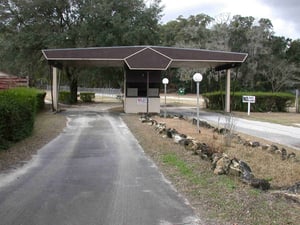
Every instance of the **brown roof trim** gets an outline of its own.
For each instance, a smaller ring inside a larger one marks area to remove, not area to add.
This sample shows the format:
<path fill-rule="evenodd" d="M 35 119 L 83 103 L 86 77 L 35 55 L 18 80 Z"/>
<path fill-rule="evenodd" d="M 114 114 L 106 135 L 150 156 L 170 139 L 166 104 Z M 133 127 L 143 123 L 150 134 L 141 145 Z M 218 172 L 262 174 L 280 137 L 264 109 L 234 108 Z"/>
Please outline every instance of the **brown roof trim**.
<path fill-rule="evenodd" d="M 204 49 L 177 48 L 173 47 L 151 46 L 119 46 L 115 47 L 105 47 L 83 48 L 59 49 L 48 49 L 42 50 L 44 57 L 51 63 L 56 63 L 78 65 L 90 65 L 123 67 L 125 62 L 129 68 L 133 70 L 165 70 L 171 67 L 180 67 L 184 66 L 193 67 L 219 67 L 223 65 L 238 64 L 242 64 L 246 59 L 249 54 L 243 53 L 203 50 Z"/>
<path fill-rule="evenodd" d="M 125 61 L 130 70 L 165 70 L 168 68 L 172 61 L 172 59 L 166 56 L 155 50 L 150 47 L 151 48 L 145 48 L 133 54 L 126 58 L 125 57 Z"/>

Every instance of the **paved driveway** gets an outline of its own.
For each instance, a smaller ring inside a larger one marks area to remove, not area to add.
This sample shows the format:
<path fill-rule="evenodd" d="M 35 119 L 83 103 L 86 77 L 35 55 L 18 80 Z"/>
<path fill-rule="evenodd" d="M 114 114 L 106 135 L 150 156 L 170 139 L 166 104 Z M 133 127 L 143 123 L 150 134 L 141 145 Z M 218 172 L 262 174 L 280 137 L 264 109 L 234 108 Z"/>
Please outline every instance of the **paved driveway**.
<path fill-rule="evenodd" d="M 7 225 L 55 225 L 147 225 L 200 224 L 199 218 L 197 219 L 187 201 L 181 196 L 177 192 L 158 170 L 154 163 L 146 156 L 137 141 L 118 115 L 105 112 L 87 111 L 78 111 L 74 110 L 65 112 L 68 117 L 68 125 L 62 134 L 40 150 L 36 156 L 23 168 L 7 174 L 0 174 L 0 224 Z"/>

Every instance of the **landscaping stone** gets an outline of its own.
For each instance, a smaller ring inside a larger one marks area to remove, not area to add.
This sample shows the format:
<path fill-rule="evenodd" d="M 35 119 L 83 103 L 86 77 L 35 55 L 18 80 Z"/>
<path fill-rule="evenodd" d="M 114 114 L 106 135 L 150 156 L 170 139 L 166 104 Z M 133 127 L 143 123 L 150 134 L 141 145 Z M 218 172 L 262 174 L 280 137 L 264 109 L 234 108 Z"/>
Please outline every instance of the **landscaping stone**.
<path fill-rule="evenodd" d="M 246 183 L 255 188 L 263 190 L 267 190 L 270 189 L 270 184 L 267 180 L 263 179 L 261 179 L 255 178 L 253 174 L 252 173 L 251 169 L 248 164 L 242 161 L 239 161 L 239 163 L 241 171 L 241 178 L 244 183 Z"/>
<path fill-rule="evenodd" d="M 255 148 L 260 146 L 260 142 L 256 141 L 253 142 L 248 140 L 244 142 L 244 146 L 247 146 Z"/>
<path fill-rule="evenodd" d="M 179 144 L 183 146 L 185 146 L 190 145 L 188 144 L 192 141 L 191 140 L 187 138 L 183 138 L 183 139 L 179 141 Z"/>
<path fill-rule="evenodd" d="M 231 133 L 229 132 L 231 131 L 225 128 L 221 128 L 220 130 L 219 128 L 219 133 L 224 135 L 225 134 Z"/>
<path fill-rule="evenodd" d="M 223 154 L 221 153 L 214 153 L 212 156 L 212 169 L 213 171 L 216 167 L 217 162 L 221 159 Z"/>
<path fill-rule="evenodd" d="M 300 182 L 298 182 L 296 183 L 290 187 L 287 188 L 279 191 L 274 191 L 273 194 L 275 194 L 277 196 L 282 197 L 282 196 L 289 200 L 293 200 L 292 201 L 297 203 L 300 204 Z"/>
<path fill-rule="evenodd" d="M 203 120 L 199 120 L 199 126 L 202 127 L 210 129 L 214 128 L 214 127 L 210 125 L 207 121 Z M 192 124 L 196 125 L 197 124 L 197 120 L 198 119 L 194 118 L 193 117 Z"/>
<path fill-rule="evenodd" d="M 281 197 L 285 197 L 288 200 L 290 200 L 296 203 L 300 204 L 300 194 L 295 194 L 285 191 L 275 191 L 271 193 L 275 194 L 274 195 L 281 198 Z"/>
<path fill-rule="evenodd" d="M 223 154 L 221 158 L 216 162 L 216 166 L 214 170 L 214 174 L 220 175 L 227 174 L 228 174 L 230 163 L 231 165 L 231 161 L 229 157 L 225 154 Z"/>
<path fill-rule="evenodd" d="M 295 194 L 300 194 L 300 182 L 298 182 L 296 183 L 292 186 L 288 188 L 287 187 L 287 191 Z"/>
<path fill-rule="evenodd" d="M 199 143 L 198 146 L 199 146 L 200 154 L 199 154 L 202 159 L 211 159 L 213 154 L 215 153 L 211 147 L 205 143 Z"/>
<path fill-rule="evenodd" d="M 262 150 L 268 150 L 270 147 L 270 145 L 266 144 L 262 144 L 261 146 Z"/>
<path fill-rule="evenodd" d="M 267 180 L 263 179 L 261 179 L 253 178 L 249 180 L 249 183 L 252 187 L 263 190 L 266 191 L 264 190 L 269 190 L 270 188 L 270 184 Z"/>
<path fill-rule="evenodd" d="M 145 114 L 146 115 L 141 115 L 139 119 L 142 123 L 144 123 L 150 121 L 151 117 L 150 119 L 150 116 L 149 116 Z"/>
<path fill-rule="evenodd" d="M 240 159 L 239 164 L 241 172 L 241 178 L 247 180 L 249 180 L 253 178 L 255 176 L 252 173 L 252 171 L 249 165 L 243 161 L 241 160 Z"/>
<path fill-rule="evenodd" d="M 165 133 L 166 129 L 166 124 L 164 123 L 157 123 L 155 126 L 155 130 L 158 131 L 159 134 Z"/>
<path fill-rule="evenodd" d="M 229 167 L 229 173 L 227 174 L 231 174 L 230 175 L 239 177 L 241 175 L 241 171 L 240 167 L 239 160 L 235 158 L 234 157 L 231 161 L 231 163 Z"/>
<path fill-rule="evenodd" d="M 179 144 L 179 143 L 187 138 L 183 137 L 181 137 L 183 136 L 177 133 L 176 133 L 172 135 L 172 137 L 175 143 Z"/>
<path fill-rule="evenodd" d="M 191 140 L 186 146 L 185 144 L 185 149 L 188 151 L 194 151 L 194 149 L 193 149 L 195 145 L 194 141 Z"/>
<path fill-rule="evenodd" d="M 246 146 L 251 147 L 252 144 L 251 141 L 247 140 L 245 141 L 244 141 L 243 145 Z"/>
<path fill-rule="evenodd" d="M 284 148 L 282 148 L 281 151 L 281 158 L 282 160 L 286 160 L 287 158 L 287 150 Z"/>
<path fill-rule="evenodd" d="M 229 130 L 225 128 L 219 128 L 221 129 L 217 128 L 214 128 L 213 132 L 218 133 L 224 135 L 230 133 L 230 130 Z"/>
<path fill-rule="evenodd" d="M 295 159 L 296 158 L 296 154 L 293 152 L 292 152 L 288 154 L 287 159 Z"/>
<path fill-rule="evenodd" d="M 280 150 L 279 149 L 276 145 L 272 145 L 269 147 L 269 151 L 272 153 L 275 153 L 276 150 Z"/>
<path fill-rule="evenodd" d="M 260 142 L 256 141 L 252 142 L 252 143 L 251 147 L 255 148 L 260 146 Z"/>
<path fill-rule="evenodd" d="M 263 190 L 267 190 L 270 188 L 270 184 L 267 180 L 255 178 L 249 165 L 243 161 L 235 158 L 231 159 L 224 153 L 220 153 L 215 151 L 215 150 L 205 143 L 200 142 L 190 137 L 188 137 L 184 134 L 180 134 L 176 129 L 171 128 L 167 128 L 165 123 L 159 123 L 147 116 L 142 116 L 140 119 L 142 123 L 145 123 L 155 127 L 155 130 L 165 138 L 172 138 L 174 142 L 184 146 L 186 150 L 191 151 L 196 155 L 199 155 L 201 159 L 207 159 L 211 160 L 212 164 L 212 169 L 215 174 L 219 175 L 228 174 L 240 177 L 243 182 L 248 184 L 253 187 Z M 287 154 L 287 152 L 285 148 L 280 149 L 275 145 L 267 145 L 261 144 L 257 141 L 244 141 L 241 137 L 236 135 L 231 138 L 236 137 L 240 143 L 247 146 L 255 148 L 260 147 L 264 150 L 268 150 L 272 153 L 276 152 L 280 154 L 283 160 L 296 158 L 296 154 L 294 153 Z M 228 129 L 222 128 L 221 129 L 215 128 L 214 132 L 225 135 L 230 135 L 230 131 Z M 208 128 L 214 128 L 206 122 L 201 121 L 201 126 Z M 293 188 L 299 189 L 300 181 L 295 187 L 291 187 L 291 190 L 295 190 Z M 193 119 L 193 123 L 195 122 Z"/>
<path fill-rule="evenodd" d="M 282 153 L 281 149 L 276 149 L 278 150 L 275 150 L 275 152 L 272 152 L 278 155 L 281 155 Z"/>
<path fill-rule="evenodd" d="M 166 133 L 168 138 L 173 138 L 174 135 L 179 133 L 175 130 L 177 129 L 173 129 L 169 128 L 170 129 L 167 129 Z"/>

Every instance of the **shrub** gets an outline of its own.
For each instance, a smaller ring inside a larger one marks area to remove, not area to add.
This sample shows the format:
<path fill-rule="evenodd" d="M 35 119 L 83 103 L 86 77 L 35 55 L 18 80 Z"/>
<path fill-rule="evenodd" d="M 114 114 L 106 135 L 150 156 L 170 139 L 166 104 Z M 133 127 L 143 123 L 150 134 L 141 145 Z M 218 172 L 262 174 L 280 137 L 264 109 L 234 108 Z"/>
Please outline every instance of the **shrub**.
<path fill-rule="evenodd" d="M 45 100 L 46 92 L 38 92 L 36 97 L 37 99 L 37 107 L 36 105 L 37 111 L 40 111 L 44 109 L 45 105 Z"/>
<path fill-rule="evenodd" d="M 84 102 L 92 102 L 92 101 L 95 97 L 95 93 L 89 92 L 83 92 L 81 93 L 80 94 L 80 99 Z"/>
<path fill-rule="evenodd" d="M 234 111 L 247 111 L 248 104 L 242 102 L 242 96 L 246 95 L 255 96 L 257 101 L 253 104 L 251 104 L 251 111 L 256 112 L 266 112 L 270 111 L 275 112 L 283 112 L 287 111 L 287 107 L 291 105 L 294 100 L 294 95 L 287 93 L 280 93 L 258 92 L 236 92 L 235 94 L 231 93 L 231 109 Z M 220 110 L 224 109 L 225 96 L 225 92 L 214 92 L 212 93 L 206 93 L 202 95 L 205 97 L 206 105 L 211 109 L 216 110 Z"/>
<path fill-rule="evenodd" d="M 68 91 L 60 91 L 59 94 L 59 102 L 66 104 L 71 104 L 71 93 Z"/>
<path fill-rule="evenodd" d="M 35 89 L 25 88 L 17 88 L 13 89 L 5 90 L 0 92 L 0 149 L 4 149 L 8 147 L 10 143 L 18 141 L 25 138 L 31 134 L 33 129 L 35 117 L 38 108 L 42 107 L 42 99 L 45 95 Z"/>

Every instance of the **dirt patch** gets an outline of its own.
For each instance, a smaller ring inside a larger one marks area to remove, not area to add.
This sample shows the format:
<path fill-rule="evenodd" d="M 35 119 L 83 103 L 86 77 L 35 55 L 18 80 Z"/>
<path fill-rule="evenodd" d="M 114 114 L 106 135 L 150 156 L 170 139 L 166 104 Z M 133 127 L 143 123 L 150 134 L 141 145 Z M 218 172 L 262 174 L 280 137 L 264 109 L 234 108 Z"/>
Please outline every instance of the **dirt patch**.
<path fill-rule="evenodd" d="M 31 136 L 17 143 L 12 146 L 7 150 L 0 151 L 0 171 L 12 168 L 16 168 L 23 164 L 27 161 L 31 159 L 32 155 L 36 153 L 39 149 L 56 137 L 62 131 L 66 124 L 66 118 L 62 115 L 58 114 L 54 114 L 51 112 L 45 110 L 37 115 L 35 123 L 33 132 Z"/>
<path fill-rule="evenodd" d="M 201 159 L 190 152 L 186 151 L 184 147 L 174 143 L 172 139 L 164 138 L 157 134 L 153 127 L 138 121 L 138 116 L 132 115 L 125 115 L 123 118 L 145 151 L 156 163 L 164 174 L 189 201 L 195 209 L 200 218 L 204 218 L 206 224 L 261 224 L 298 224 L 300 219 L 299 210 L 299 205 L 277 196 L 273 195 L 272 192 L 264 192 L 250 187 L 244 184 L 236 177 L 214 175 L 212 171 L 210 162 Z M 264 156 L 264 152 L 258 153 L 260 150 L 248 149 L 243 147 L 236 147 L 231 150 L 228 147 L 224 148 L 224 139 L 220 136 L 215 136 L 210 129 L 201 129 L 201 134 L 197 134 L 195 126 L 185 120 L 154 118 L 167 123 L 167 127 L 174 128 L 178 131 L 214 146 L 220 150 L 237 157 L 242 158 L 251 166 L 256 177 L 266 177 L 270 179 L 273 185 L 283 185 L 292 183 L 298 179 L 299 171 L 297 175 L 290 171 L 295 168 L 296 164 L 284 164 L 284 168 L 280 169 L 275 163 L 281 163 L 277 156 L 268 154 Z M 254 159 L 255 164 L 263 164 L 262 168 L 254 165 L 250 159 Z M 265 170 L 272 163 L 276 165 L 268 171 Z M 278 170 L 283 170 L 280 176 L 276 177 Z M 270 160 L 266 162 L 266 158 Z M 256 161 L 261 158 L 259 162 Z"/>

